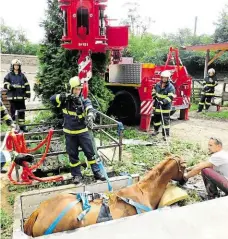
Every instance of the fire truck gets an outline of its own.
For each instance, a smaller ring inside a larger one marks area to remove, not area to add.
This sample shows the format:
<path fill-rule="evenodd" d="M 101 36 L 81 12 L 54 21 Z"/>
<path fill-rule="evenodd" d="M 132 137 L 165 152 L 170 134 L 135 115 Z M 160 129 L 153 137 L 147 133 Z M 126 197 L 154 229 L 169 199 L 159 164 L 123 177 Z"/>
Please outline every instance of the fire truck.
<path fill-rule="evenodd" d="M 153 87 L 160 79 L 160 75 L 163 70 L 169 70 L 172 74 L 171 80 L 176 90 L 176 96 L 173 101 L 172 113 L 180 109 L 180 119 L 187 120 L 190 105 L 191 87 L 192 80 L 180 59 L 178 49 L 170 47 L 166 63 L 160 66 L 150 63 L 142 63 L 124 62 L 124 58 L 122 58 L 122 50 L 128 46 L 128 26 L 111 26 L 105 12 L 106 6 L 108 0 L 59 0 L 59 6 L 62 11 L 64 26 L 62 41 L 62 47 L 70 50 L 75 49 L 80 50 L 80 56 L 78 60 L 78 75 L 83 84 L 83 94 L 86 98 L 88 94 L 88 82 L 92 75 L 92 66 L 91 53 L 105 53 L 107 50 L 111 52 L 110 64 L 105 75 L 106 86 L 115 94 L 115 98 L 111 103 L 107 113 L 114 116 L 120 121 L 127 124 L 140 120 L 140 129 L 143 131 L 148 131 L 150 127 L 151 118 L 153 106 L 153 100 L 151 94 Z"/>

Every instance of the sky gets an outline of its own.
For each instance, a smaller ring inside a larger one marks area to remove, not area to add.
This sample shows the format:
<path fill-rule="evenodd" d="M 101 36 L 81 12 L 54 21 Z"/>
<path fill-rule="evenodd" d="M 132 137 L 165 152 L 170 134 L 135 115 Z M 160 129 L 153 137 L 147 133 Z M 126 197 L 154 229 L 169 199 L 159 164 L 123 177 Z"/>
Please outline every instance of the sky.
<path fill-rule="evenodd" d="M 193 30 L 196 15 L 198 19 L 197 24 L 197 34 L 212 34 L 215 29 L 214 22 L 216 22 L 225 4 L 228 4 L 228 0 L 218 0 L 212 1 L 206 0 L 137 0 L 140 5 L 139 12 L 142 17 L 150 17 L 155 22 L 151 24 L 150 31 L 154 34 L 161 34 L 164 32 L 168 33 L 175 32 L 180 28 L 189 28 Z M 43 39 L 44 33 L 43 29 L 38 25 L 44 17 L 46 6 L 46 0 L 6 0 L 0 2 L 0 17 L 4 19 L 6 25 L 16 28 L 22 28 L 25 30 L 30 41 L 37 43 Z M 120 20 L 125 18 L 126 14 L 126 8 L 122 6 L 127 2 L 136 2 L 136 0 L 108 0 L 108 6 L 107 13 L 110 18 Z M 117 25 L 119 21 L 112 21 L 112 25 Z"/>

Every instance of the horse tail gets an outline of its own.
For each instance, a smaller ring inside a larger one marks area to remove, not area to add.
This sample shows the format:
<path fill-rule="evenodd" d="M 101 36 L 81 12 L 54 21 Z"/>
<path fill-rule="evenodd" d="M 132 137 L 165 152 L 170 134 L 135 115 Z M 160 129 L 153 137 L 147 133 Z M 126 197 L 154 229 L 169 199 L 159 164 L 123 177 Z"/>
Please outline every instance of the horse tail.
<path fill-rule="evenodd" d="M 33 236 L 33 227 L 35 223 L 39 213 L 39 209 L 35 210 L 30 216 L 29 219 L 25 222 L 24 226 L 24 230 L 25 234 L 27 234 L 29 236 Z"/>

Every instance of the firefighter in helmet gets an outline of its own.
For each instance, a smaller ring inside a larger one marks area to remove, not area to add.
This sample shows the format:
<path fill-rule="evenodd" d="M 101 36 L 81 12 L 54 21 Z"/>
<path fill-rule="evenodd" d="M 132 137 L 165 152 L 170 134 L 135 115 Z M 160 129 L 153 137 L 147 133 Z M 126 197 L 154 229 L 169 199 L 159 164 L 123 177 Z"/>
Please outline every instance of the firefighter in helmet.
<path fill-rule="evenodd" d="M 22 65 L 21 61 L 17 59 L 13 59 L 11 63 L 10 71 L 4 78 L 4 88 L 8 90 L 7 93 L 7 99 L 8 99 L 10 103 L 11 115 L 12 119 L 15 120 L 15 114 L 16 110 L 25 110 L 26 108 L 25 103 L 25 99 L 30 98 L 31 94 L 30 90 L 30 86 L 26 77 L 21 71 L 21 65 Z M 25 132 L 27 132 L 27 130 L 25 126 L 24 127 L 25 119 L 25 112 L 19 112 L 18 114 L 18 118 L 20 129 Z"/>
<path fill-rule="evenodd" d="M 205 78 L 203 82 L 203 89 L 201 93 L 201 98 L 199 104 L 197 113 L 198 112 L 202 112 L 202 111 L 205 105 L 205 109 L 207 112 L 211 104 L 211 101 L 215 94 L 215 86 L 219 85 L 218 84 L 218 82 L 216 74 L 214 69 L 212 68 L 211 67 L 208 71 L 208 75 Z"/>
<path fill-rule="evenodd" d="M 153 119 L 154 131 L 151 136 L 155 136 L 159 134 L 159 129 L 162 124 L 162 131 L 163 139 L 166 140 L 165 136 L 169 137 L 170 133 L 170 114 L 172 103 L 172 101 L 175 95 L 175 89 L 173 85 L 170 81 L 171 74 L 169 70 L 166 70 L 161 73 L 161 81 L 157 83 L 154 87 L 152 92 L 152 96 L 154 100 L 154 104 L 153 109 L 154 107 L 154 114 Z"/>
<path fill-rule="evenodd" d="M 79 145 L 87 158 L 89 166 L 91 166 L 95 179 L 101 180 L 105 180 L 105 178 L 101 172 L 99 166 L 96 162 L 96 155 L 93 146 L 92 139 L 87 127 L 92 128 L 93 122 L 95 118 L 95 113 L 91 102 L 88 98 L 84 99 L 81 93 L 82 89 L 82 85 L 77 75 L 76 77 L 71 78 L 69 82 L 70 88 L 70 94 L 63 93 L 54 95 L 50 98 L 52 104 L 56 106 L 61 108 L 64 117 L 64 121 L 63 130 L 65 134 L 66 144 L 66 150 L 69 156 L 72 177 L 73 179 L 73 183 L 78 184 L 82 181 L 83 178 L 81 173 L 81 169 L 79 157 Z"/>

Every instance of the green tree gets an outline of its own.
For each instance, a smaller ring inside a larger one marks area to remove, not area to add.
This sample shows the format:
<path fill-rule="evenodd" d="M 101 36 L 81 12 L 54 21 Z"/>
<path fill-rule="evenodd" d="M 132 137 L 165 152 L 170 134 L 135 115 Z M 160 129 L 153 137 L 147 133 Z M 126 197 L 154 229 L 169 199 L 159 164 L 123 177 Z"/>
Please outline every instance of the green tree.
<path fill-rule="evenodd" d="M 216 28 L 214 35 L 214 40 L 216 43 L 223 42 L 228 42 L 228 5 L 225 5 L 225 6 L 220 15 L 216 23 L 215 22 Z"/>
<path fill-rule="evenodd" d="M 70 77 L 77 75 L 78 69 L 77 60 L 79 56 L 79 52 L 76 50 L 67 50 L 61 47 L 62 30 L 63 26 L 63 20 L 61 16 L 61 13 L 58 7 L 58 0 L 47 0 L 47 9 L 45 18 L 41 24 L 41 25 L 45 30 L 45 37 L 41 45 L 40 51 L 38 56 L 40 64 L 39 71 L 37 77 L 39 84 L 36 85 L 35 90 L 41 96 L 44 103 L 49 103 L 51 95 L 65 91 L 66 91 L 65 86 L 69 81 Z M 105 86 L 104 81 L 102 74 L 104 73 L 106 62 L 106 58 L 105 54 L 92 54 L 93 66 L 93 78 L 89 81 L 90 89 L 91 93 L 96 97 L 102 108 L 101 110 L 104 111 L 107 109 L 109 103 L 113 96 L 112 95 Z"/>
<path fill-rule="evenodd" d="M 1 31 L 0 36 L 1 36 L 0 40 L 1 48 L 1 52 L 7 54 L 21 54 L 32 55 L 36 55 L 39 48 L 39 44 L 34 44 L 29 41 L 26 36 L 26 32 L 22 29 L 17 30 L 10 27 L 6 25 L 3 19 L 1 17 L 0 27 Z"/>

